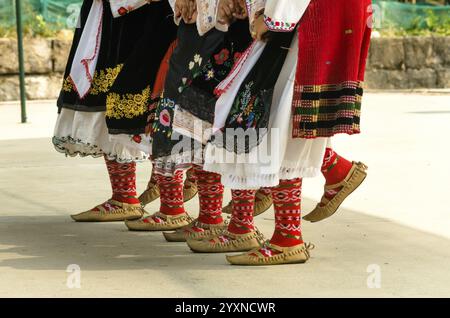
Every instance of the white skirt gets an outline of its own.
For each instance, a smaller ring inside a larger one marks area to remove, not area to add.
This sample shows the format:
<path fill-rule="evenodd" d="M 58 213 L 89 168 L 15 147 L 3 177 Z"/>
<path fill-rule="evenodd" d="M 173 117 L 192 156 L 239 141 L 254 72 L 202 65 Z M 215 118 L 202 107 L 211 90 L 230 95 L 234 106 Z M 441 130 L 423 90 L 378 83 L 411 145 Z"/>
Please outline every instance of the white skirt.
<path fill-rule="evenodd" d="M 145 160 L 149 158 L 149 154 L 139 150 L 138 147 L 134 146 L 135 141 L 131 140 L 115 140 L 108 133 L 105 117 L 105 112 L 84 112 L 63 108 L 60 113 L 57 120 L 54 132 L 53 143 L 57 151 L 73 157 L 78 155 L 83 157 L 88 156 L 97 157 L 106 156 L 109 160 L 113 160 L 122 163 Z"/>
<path fill-rule="evenodd" d="M 330 138 L 302 139 L 292 139 L 292 104 L 298 54 L 298 39 L 295 37 L 275 87 L 268 132 L 264 137 L 260 145 L 252 149 L 249 154 L 237 154 L 212 144 L 206 145 L 204 170 L 217 173 L 222 175 L 222 182 L 225 186 L 235 189 L 256 189 L 262 187 L 273 187 L 279 185 L 279 180 L 299 178 L 315 177 L 319 174 L 326 148 L 330 145 Z M 229 110 L 227 105 L 231 105 L 238 89 L 255 64 L 261 52 L 261 44 L 254 47 L 257 54 L 247 59 L 241 69 L 241 74 L 235 78 L 225 93 L 221 95 L 218 104 L 224 107 L 217 108 L 215 128 L 217 130 L 224 121 L 224 116 L 228 115 Z"/>

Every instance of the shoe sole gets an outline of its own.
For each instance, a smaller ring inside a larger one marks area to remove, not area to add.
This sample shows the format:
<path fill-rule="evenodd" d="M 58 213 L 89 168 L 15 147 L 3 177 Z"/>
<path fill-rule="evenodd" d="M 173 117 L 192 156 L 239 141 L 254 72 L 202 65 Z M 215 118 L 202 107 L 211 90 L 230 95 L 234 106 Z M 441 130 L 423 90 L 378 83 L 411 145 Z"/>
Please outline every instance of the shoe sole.
<path fill-rule="evenodd" d="M 304 215 L 303 219 L 312 223 L 316 223 L 324 220 L 336 214 L 340 207 L 349 196 L 360 187 L 367 177 L 367 172 L 361 172 L 363 173 L 363 177 L 358 181 L 355 182 L 356 186 L 350 191 L 346 194 L 343 195 L 343 198 L 339 204 L 336 208 L 335 211 L 323 218 L 319 220 L 314 220 L 312 221 L 307 219 L 307 217 L 313 213 L 315 211 L 313 211 L 305 216 Z"/>

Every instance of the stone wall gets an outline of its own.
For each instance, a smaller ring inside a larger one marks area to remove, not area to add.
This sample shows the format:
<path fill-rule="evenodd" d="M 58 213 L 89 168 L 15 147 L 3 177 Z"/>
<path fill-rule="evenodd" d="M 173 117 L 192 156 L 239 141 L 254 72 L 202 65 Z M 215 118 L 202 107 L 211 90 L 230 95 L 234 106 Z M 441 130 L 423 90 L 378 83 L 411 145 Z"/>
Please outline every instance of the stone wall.
<path fill-rule="evenodd" d="M 372 89 L 406 89 L 429 88 L 450 88 L 450 37 L 406 37 L 404 38 L 377 38 L 373 39 L 370 52 L 366 77 L 366 87 Z"/>
<path fill-rule="evenodd" d="M 450 88 L 450 37 L 409 37 L 405 38 L 375 38 L 372 42 L 366 78 L 366 87 L 370 89 L 405 89 L 428 88 Z M 48 39 L 25 39 L 25 59 L 27 99 L 49 99 L 56 98 L 59 92 L 66 61 L 72 43 L 68 40 Z M 17 53 L 17 42 L 12 39 L 0 39 L 0 101 L 19 100 L 19 87 Z"/>
<path fill-rule="evenodd" d="M 26 83 L 27 99 L 52 99 L 57 97 L 60 89 L 65 65 L 70 48 L 71 41 L 51 39 L 24 39 L 25 61 Z M 17 40 L 0 38 L 0 101 L 17 100 L 20 98 L 19 89 Z"/>

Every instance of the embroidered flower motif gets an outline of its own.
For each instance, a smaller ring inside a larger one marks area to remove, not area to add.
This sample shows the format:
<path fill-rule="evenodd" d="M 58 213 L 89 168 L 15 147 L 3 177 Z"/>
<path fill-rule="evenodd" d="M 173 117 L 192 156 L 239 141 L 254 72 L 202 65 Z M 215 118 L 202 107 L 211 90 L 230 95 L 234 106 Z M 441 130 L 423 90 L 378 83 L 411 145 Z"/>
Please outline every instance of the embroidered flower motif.
<path fill-rule="evenodd" d="M 221 65 L 222 65 L 229 59 L 230 53 L 228 49 L 225 48 L 220 51 L 222 52 L 220 52 L 214 56 L 216 64 Z"/>
<path fill-rule="evenodd" d="M 181 93 L 192 84 L 192 80 L 190 80 L 187 78 L 182 78 L 182 85 L 178 87 L 178 92 Z"/>
<path fill-rule="evenodd" d="M 265 22 L 269 29 L 270 30 L 277 30 L 290 31 L 294 29 L 296 25 L 296 23 L 291 23 L 279 21 L 275 21 L 270 18 L 271 17 L 265 16 L 264 17 Z"/>
<path fill-rule="evenodd" d="M 62 90 L 65 92 L 69 92 L 73 91 L 74 88 L 72 83 L 70 79 L 70 77 L 66 77 L 68 78 L 64 79 L 63 84 Z"/>
<path fill-rule="evenodd" d="M 169 127 L 171 123 L 171 117 L 169 111 L 166 109 L 165 109 L 161 111 L 159 118 L 160 123 L 164 126 L 167 127 Z"/>
<path fill-rule="evenodd" d="M 132 140 L 137 143 L 140 144 L 142 141 L 142 137 L 140 135 L 136 135 L 132 137 Z"/>
<path fill-rule="evenodd" d="M 192 70 L 195 66 L 195 64 L 192 60 L 189 64 L 189 70 Z"/>
<path fill-rule="evenodd" d="M 131 119 L 140 116 L 144 115 L 148 109 L 148 101 L 151 95 L 151 91 L 150 87 L 146 87 L 141 93 L 133 94 L 126 94 L 122 95 L 112 92 L 107 95 L 106 104 L 106 117 L 111 118 L 119 119 L 126 118 Z"/>
<path fill-rule="evenodd" d="M 252 88 L 255 83 L 251 81 L 245 85 L 245 89 L 239 94 L 232 108 L 231 113 L 231 117 L 229 120 L 229 124 L 236 123 L 244 128 L 243 126 L 248 129 L 251 128 L 256 128 L 260 120 L 263 115 L 264 110 L 261 106 L 260 99 L 256 96 L 252 94 Z"/>
<path fill-rule="evenodd" d="M 226 236 L 219 236 L 219 238 L 218 238 L 221 243 L 226 243 L 230 242 L 230 239 Z M 215 243 L 214 240 L 210 240 L 211 243 Z"/>
<path fill-rule="evenodd" d="M 266 257 L 272 257 L 273 255 L 272 250 L 267 247 L 262 247 L 264 248 L 260 249 L 261 254 L 262 254 Z"/>
<path fill-rule="evenodd" d="M 244 115 L 248 116 L 251 112 L 252 113 L 255 100 L 256 100 L 256 96 L 252 96 L 249 102 L 243 112 L 244 114 Z"/>
<path fill-rule="evenodd" d="M 206 75 L 206 80 L 210 80 L 214 78 L 215 77 L 215 73 L 213 69 L 212 69 L 208 71 Z"/>
<path fill-rule="evenodd" d="M 118 64 L 116 67 L 103 69 L 101 70 L 96 70 L 93 77 L 91 87 L 89 93 L 91 95 L 98 95 L 102 93 L 107 93 L 111 87 L 114 83 L 117 77 L 122 70 L 123 64 Z M 71 91 L 73 88 L 72 83 L 70 80 L 70 76 L 67 79 L 67 85 L 65 82 L 65 91 Z"/>
<path fill-rule="evenodd" d="M 198 54 L 197 53 L 194 57 L 194 62 L 200 64 L 201 64 L 202 59 L 200 55 Z"/>
<path fill-rule="evenodd" d="M 171 137 L 172 133 L 171 125 L 173 116 L 172 114 L 175 107 L 174 101 L 169 99 L 162 96 L 156 110 L 155 119 L 152 125 L 152 132 L 155 134 L 160 133 L 169 138 Z"/>
<path fill-rule="evenodd" d="M 240 52 L 236 52 L 234 55 L 234 59 L 235 61 L 239 60 L 242 56 L 243 54 Z"/>
<path fill-rule="evenodd" d="M 253 112 L 251 113 L 250 113 L 247 119 L 247 128 L 254 127 L 256 126 L 255 117 L 256 116 L 254 112 Z"/>

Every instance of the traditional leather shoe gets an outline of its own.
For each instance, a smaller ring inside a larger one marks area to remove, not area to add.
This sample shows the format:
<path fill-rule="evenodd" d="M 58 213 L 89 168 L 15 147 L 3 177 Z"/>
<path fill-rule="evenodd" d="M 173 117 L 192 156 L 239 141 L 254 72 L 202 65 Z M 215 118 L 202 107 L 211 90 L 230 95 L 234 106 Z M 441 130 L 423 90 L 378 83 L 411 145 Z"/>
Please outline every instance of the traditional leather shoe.
<path fill-rule="evenodd" d="M 353 165 L 349 173 L 343 181 L 337 184 L 333 185 L 329 185 L 325 186 L 325 192 L 332 190 L 336 190 L 340 189 L 338 193 L 330 201 L 323 195 L 321 202 L 316 207 L 313 211 L 303 217 L 304 220 L 312 222 L 318 222 L 327 218 L 335 214 L 338 209 L 345 199 L 360 186 L 367 176 L 367 172 L 368 167 L 364 164 L 360 162 L 353 162 Z"/>
<path fill-rule="evenodd" d="M 271 208 L 273 204 L 273 200 L 271 194 L 267 195 L 260 191 L 259 190 L 256 194 L 256 198 L 260 199 L 256 201 L 255 202 L 255 212 L 254 216 L 258 216 L 258 215 L 262 214 Z"/>
<path fill-rule="evenodd" d="M 192 222 L 192 218 L 186 213 L 180 215 L 172 216 L 163 214 L 158 212 L 152 215 L 147 214 L 139 220 L 131 221 L 126 221 L 125 224 L 129 230 L 134 231 L 172 231 L 183 227 L 187 225 Z"/>
<path fill-rule="evenodd" d="M 227 231 L 222 234 L 202 240 L 197 240 L 187 239 L 187 243 L 191 250 L 198 253 L 216 253 L 239 252 L 248 251 L 261 246 L 263 239 L 262 235 L 259 231 L 255 230 L 255 231 L 245 234 L 240 235 L 231 233 Z"/>
<path fill-rule="evenodd" d="M 225 214 L 232 214 L 233 210 L 233 208 L 232 201 L 230 201 L 226 206 L 222 208 L 222 212 Z"/>
<path fill-rule="evenodd" d="M 139 198 L 140 201 L 143 206 L 145 206 L 154 201 L 160 197 L 160 191 L 158 185 L 154 184 L 149 184 L 148 188 L 143 192 Z"/>
<path fill-rule="evenodd" d="M 243 254 L 231 256 L 225 256 L 228 262 L 233 265 L 258 266 L 305 263 L 310 259 L 310 250 L 314 249 L 314 244 L 303 244 L 292 247 L 280 247 L 266 242 L 263 247 L 260 247 Z M 273 255 L 269 256 L 262 254 L 260 250 L 265 248 L 275 252 Z"/>
<path fill-rule="evenodd" d="M 163 234 L 165 238 L 168 242 L 185 242 L 188 238 L 192 240 L 201 240 L 212 236 L 219 235 L 226 231 L 227 227 L 227 223 L 223 222 L 219 224 L 215 224 L 211 225 L 202 223 L 197 220 L 195 220 L 188 225 L 173 232 L 164 232 Z M 202 229 L 202 231 L 195 231 L 194 228 Z"/>
<path fill-rule="evenodd" d="M 184 184 L 183 193 L 184 202 L 187 202 L 191 200 L 196 196 L 198 192 L 198 188 L 196 183 L 194 182 L 189 181 L 187 178 Z"/>
<path fill-rule="evenodd" d="M 130 204 L 119 202 L 114 200 L 110 200 L 106 202 L 106 203 L 88 211 L 74 215 L 71 215 L 71 218 L 77 222 L 113 222 L 131 220 L 139 219 L 143 216 L 144 210 L 140 204 Z M 110 204 L 110 209 L 108 210 L 103 206 L 106 204 Z"/>
<path fill-rule="evenodd" d="M 273 200 L 271 195 L 266 195 L 262 192 L 259 189 L 256 193 L 256 198 L 260 199 L 259 200 L 255 200 L 254 215 L 255 217 L 262 214 L 272 207 L 273 203 Z M 232 214 L 233 211 L 232 202 L 231 200 L 228 205 L 223 208 L 223 213 L 228 214 Z"/>

